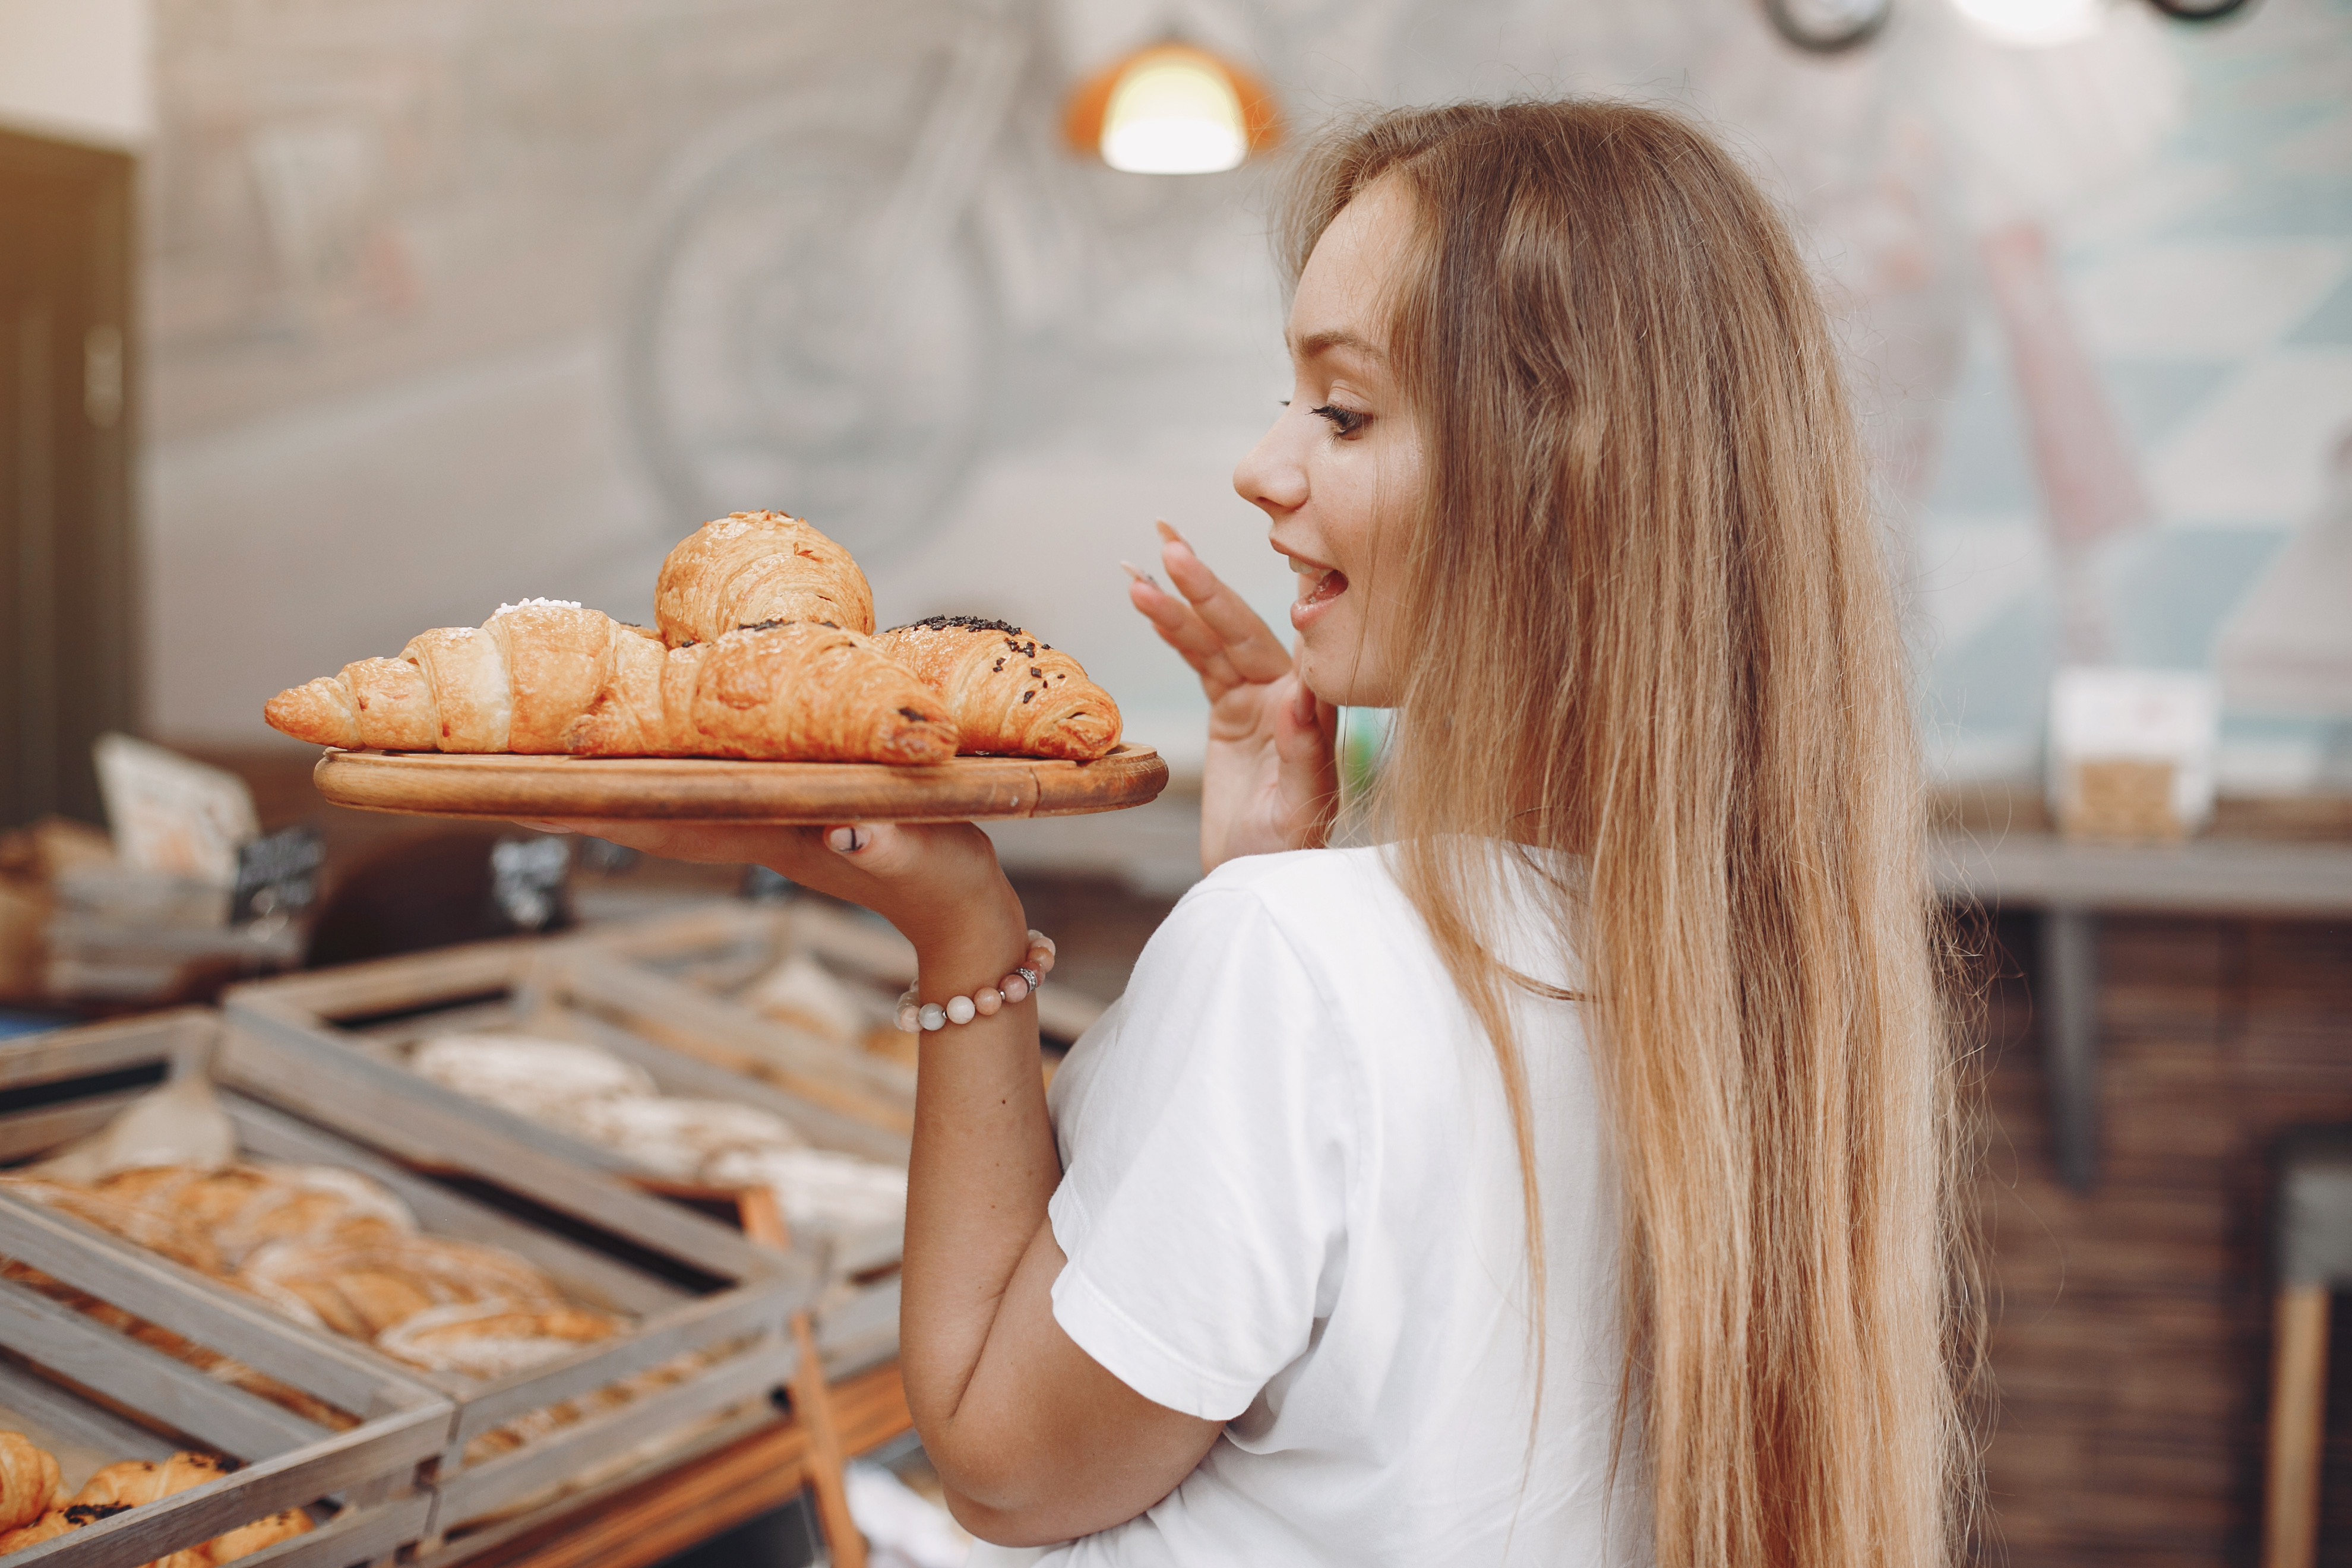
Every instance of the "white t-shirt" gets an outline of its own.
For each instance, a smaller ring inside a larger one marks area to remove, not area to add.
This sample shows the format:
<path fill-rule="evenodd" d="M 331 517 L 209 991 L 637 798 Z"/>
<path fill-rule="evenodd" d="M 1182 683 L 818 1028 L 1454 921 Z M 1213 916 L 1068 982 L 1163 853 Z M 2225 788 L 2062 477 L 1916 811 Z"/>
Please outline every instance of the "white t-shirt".
<path fill-rule="evenodd" d="M 1533 1363 L 1519 1165 L 1495 1056 L 1376 848 L 1252 857 L 1225 865 L 1186 895 L 1141 954 L 1125 996 L 1076 1045 L 1049 1097 L 1065 1170 L 1049 1217 L 1069 1262 L 1052 1289 L 1055 1319 L 1085 1352 L 1151 1401 L 1228 1426 L 1199 1467 L 1167 1498 L 1134 1521 L 1030 1557 L 982 1549 L 973 1563 L 1033 1560 L 1059 1568 L 1160 1568 L 1236 1564 L 1633 1564 L 1647 1560 L 1647 1501 L 1632 1447 L 1610 1492 L 1622 1343 L 1617 1323 L 1615 1194 L 1578 1005 L 1517 994 L 1517 1026 L 1531 1087 L 1549 1275 L 1545 1396 L 1531 1453 Z M 1573 989 L 1556 940 L 1522 917 L 1500 955 L 1522 974 Z M 1521 889 L 1535 873 L 1517 850 L 1501 852 Z"/>

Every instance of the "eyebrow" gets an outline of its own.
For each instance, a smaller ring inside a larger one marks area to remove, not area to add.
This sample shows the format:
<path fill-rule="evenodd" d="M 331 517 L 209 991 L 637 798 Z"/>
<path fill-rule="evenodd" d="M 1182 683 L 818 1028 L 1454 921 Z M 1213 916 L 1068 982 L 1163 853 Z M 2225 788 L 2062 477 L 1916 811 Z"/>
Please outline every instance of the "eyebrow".
<path fill-rule="evenodd" d="M 1335 348 L 1353 349 L 1375 360 L 1385 360 L 1387 356 L 1383 346 L 1351 331 L 1337 330 L 1316 332 L 1291 342 L 1292 352 L 1297 358 L 1311 359 Z"/>

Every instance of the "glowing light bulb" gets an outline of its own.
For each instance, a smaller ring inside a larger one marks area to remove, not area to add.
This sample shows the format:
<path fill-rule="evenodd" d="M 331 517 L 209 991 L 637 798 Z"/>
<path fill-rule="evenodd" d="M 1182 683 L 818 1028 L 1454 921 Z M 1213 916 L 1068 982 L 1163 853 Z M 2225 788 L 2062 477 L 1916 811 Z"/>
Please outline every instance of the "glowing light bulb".
<path fill-rule="evenodd" d="M 1171 47 L 1146 51 L 1129 63 L 1111 89 L 1098 142 L 1100 156 L 1113 168 L 1126 172 L 1167 174 L 1216 173 L 1238 167 L 1249 152 L 1250 137 L 1241 100 L 1232 78 L 1212 58 L 1193 49 Z"/>
<path fill-rule="evenodd" d="M 2105 0 L 1950 0 L 1956 10 L 1971 25 L 1993 41 L 2014 47 L 2039 47 L 2074 42 L 2098 31 L 2104 18 Z"/>

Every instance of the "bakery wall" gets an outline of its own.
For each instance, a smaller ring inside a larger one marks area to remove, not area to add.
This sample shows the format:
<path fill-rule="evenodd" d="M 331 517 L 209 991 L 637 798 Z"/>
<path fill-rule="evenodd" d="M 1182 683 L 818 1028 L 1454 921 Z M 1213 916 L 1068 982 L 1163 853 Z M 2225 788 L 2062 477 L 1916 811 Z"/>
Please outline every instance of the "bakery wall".
<path fill-rule="evenodd" d="M 1016 84 L 1002 122 L 963 129 L 987 149 L 917 226 L 906 266 L 876 267 L 856 237 L 906 176 L 947 44 L 987 7 L 894 0 L 856 6 L 709 0 L 156 0 L 157 134 L 147 173 L 147 519 L 151 729 L 210 744 L 265 739 L 258 706 L 277 688 L 530 594 L 575 598 L 642 617 L 661 552 L 711 510 L 775 504 L 841 531 L 868 564 L 886 618 L 963 608 L 1027 620 L 1083 658 L 1129 708 L 1130 732 L 1181 756 L 1196 748 L 1201 712 L 1185 674 L 1126 609 L 1118 561 L 1149 557 L 1154 517 L 1174 521 L 1271 613 L 1289 584 L 1227 477 L 1284 392 L 1264 168 L 1183 180 L 1118 175 L 1060 149 L 1054 117 L 1076 75 L 1174 29 L 1256 63 L 1301 128 L 1350 104 L 1570 89 L 1622 92 L 1692 106 L 1732 137 L 1806 227 L 1848 342 L 1942 768 L 1959 778 L 2030 773 L 2048 675 L 2072 636 L 2133 662 L 2196 666 L 2287 539 L 2324 511 L 2328 447 L 2352 416 L 2352 13 L 2346 0 L 2267 0 L 2239 23 L 2193 32 L 2119 5 L 2095 38 L 2047 51 L 1998 49 L 1929 0 L 1908 0 L 1872 48 L 1824 61 L 1780 47 L 1748 1 L 1496 0 L 1060 0 L 1002 13 Z M 2241 710 L 2231 717 L 2224 784 L 2305 788 L 2352 761 L 2326 721 Z M 2074 349 L 2073 379 L 2013 349 L 2021 279 L 2046 280 Z M 2053 502 L 2035 443 L 2111 452 L 2090 521 Z"/>

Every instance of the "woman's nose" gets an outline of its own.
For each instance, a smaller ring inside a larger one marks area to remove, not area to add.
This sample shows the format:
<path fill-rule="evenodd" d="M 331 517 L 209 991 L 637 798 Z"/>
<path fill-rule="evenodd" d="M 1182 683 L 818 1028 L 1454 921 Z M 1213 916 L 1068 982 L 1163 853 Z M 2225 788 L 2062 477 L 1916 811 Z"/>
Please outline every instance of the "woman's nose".
<path fill-rule="evenodd" d="M 1242 498 L 1274 516 L 1294 511 L 1307 500 L 1308 489 L 1303 453 L 1292 435 L 1293 421 L 1286 416 L 1277 418 L 1264 437 L 1238 464 L 1234 474 L 1234 487 Z"/>

